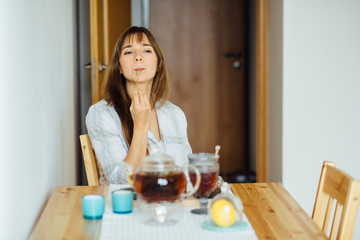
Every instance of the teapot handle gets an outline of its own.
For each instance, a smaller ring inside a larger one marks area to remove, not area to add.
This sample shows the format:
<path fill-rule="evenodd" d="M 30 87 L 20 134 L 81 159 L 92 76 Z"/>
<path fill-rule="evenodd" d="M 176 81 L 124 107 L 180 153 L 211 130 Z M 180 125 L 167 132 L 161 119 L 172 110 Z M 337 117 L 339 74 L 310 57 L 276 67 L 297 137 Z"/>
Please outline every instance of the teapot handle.
<path fill-rule="evenodd" d="M 192 164 L 188 164 L 188 168 L 192 169 L 192 171 L 193 169 L 196 175 L 196 180 L 195 185 L 192 190 L 183 194 L 182 193 L 182 197 L 184 197 L 185 198 L 190 196 L 194 194 L 198 189 L 200 185 L 201 179 L 200 171 L 199 171 L 197 167 L 193 166 Z"/>

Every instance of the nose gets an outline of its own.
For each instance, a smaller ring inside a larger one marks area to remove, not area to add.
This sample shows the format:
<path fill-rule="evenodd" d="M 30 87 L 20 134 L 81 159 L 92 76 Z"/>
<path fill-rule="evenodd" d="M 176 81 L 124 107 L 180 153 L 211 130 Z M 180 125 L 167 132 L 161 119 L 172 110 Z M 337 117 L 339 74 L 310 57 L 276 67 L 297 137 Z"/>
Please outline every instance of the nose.
<path fill-rule="evenodd" d="M 142 61 L 142 56 L 140 51 L 137 51 L 135 55 L 135 60 L 136 62 L 141 61 Z"/>

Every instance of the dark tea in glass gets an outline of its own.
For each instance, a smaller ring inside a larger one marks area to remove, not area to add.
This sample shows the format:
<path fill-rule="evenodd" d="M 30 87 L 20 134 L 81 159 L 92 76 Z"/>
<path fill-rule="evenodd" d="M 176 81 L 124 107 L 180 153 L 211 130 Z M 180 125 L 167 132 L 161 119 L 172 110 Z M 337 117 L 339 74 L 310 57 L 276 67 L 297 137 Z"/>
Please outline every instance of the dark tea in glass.
<path fill-rule="evenodd" d="M 174 201 L 179 199 L 181 195 L 185 192 L 186 188 L 186 178 L 184 172 L 173 172 L 170 174 L 161 174 L 153 172 L 140 172 L 135 175 L 134 182 L 134 186 L 136 190 L 144 201 L 149 202 Z"/>
<path fill-rule="evenodd" d="M 201 178 L 200 186 L 199 187 L 195 194 L 198 197 L 208 197 L 214 189 L 218 179 L 218 174 L 215 170 L 214 172 L 200 172 Z M 192 183 L 194 186 L 196 179 L 196 175 L 194 172 L 190 172 L 189 175 Z"/>

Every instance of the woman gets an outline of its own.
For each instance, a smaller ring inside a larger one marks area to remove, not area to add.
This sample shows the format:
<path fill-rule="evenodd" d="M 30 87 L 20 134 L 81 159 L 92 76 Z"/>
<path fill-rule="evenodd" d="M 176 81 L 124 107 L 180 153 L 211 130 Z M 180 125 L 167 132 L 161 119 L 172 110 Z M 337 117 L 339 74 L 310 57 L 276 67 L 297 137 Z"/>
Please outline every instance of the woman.
<path fill-rule="evenodd" d="M 191 153 L 191 148 L 188 141 L 186 117 L 181 109 L 168 101 L 169 91 L 169 83 L 165 61 L 160 48 L 150 31 L 142 27 L 130 27 L 119 38 L 112 55 L 110 65 L 106 73 L 103 91 L 104 99 L 90 107 L 89 111 L 86 117 L 86 124 L 89 136 L 98 161 L 100 173 L 100 184 L 105 185 L 111 183 L 127 183 L 126 171 L 127 167 L 135 169 L 142 165 L 142 160 L 147 154 L 164 153 L 174 157 L 176 164 L 182 166 L 187 163 L 187 155 Z"/>

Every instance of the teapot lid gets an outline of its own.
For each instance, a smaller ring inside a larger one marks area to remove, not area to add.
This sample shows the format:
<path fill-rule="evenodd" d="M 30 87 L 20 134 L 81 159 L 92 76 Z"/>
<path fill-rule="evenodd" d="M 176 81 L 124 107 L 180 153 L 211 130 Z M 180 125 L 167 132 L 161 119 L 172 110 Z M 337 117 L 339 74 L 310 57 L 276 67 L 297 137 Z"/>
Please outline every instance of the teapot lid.
<path fill-rule="evenodd" d="M 166 154 L 153 154 L 155 155 L 150 155 L 145 157 L 143 160 L 143 166 L 146 168 L 150 168 L 156 170 L 154 169 L 160 170 L 164 170 L 164 169 L 168 170 L 175 167 L 175 163 L 174 158 Z"/>

